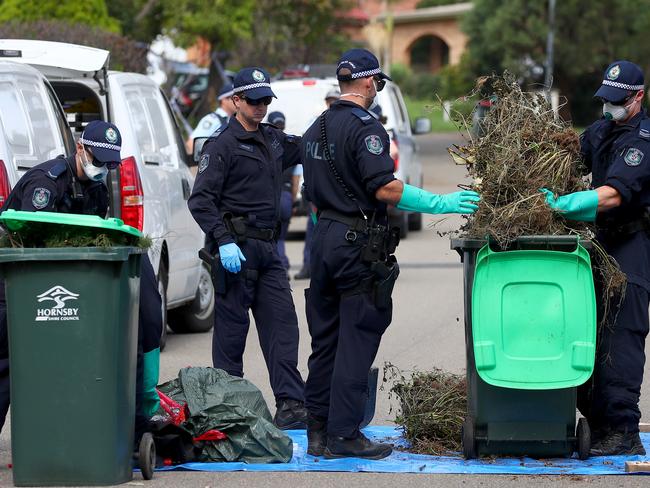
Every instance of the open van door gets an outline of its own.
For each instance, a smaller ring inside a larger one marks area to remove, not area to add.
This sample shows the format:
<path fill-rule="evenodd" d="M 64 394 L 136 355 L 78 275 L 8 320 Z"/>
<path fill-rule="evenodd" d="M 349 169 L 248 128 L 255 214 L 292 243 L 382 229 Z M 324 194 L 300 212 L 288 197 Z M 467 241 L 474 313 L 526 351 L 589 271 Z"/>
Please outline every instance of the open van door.
<path fill-rule="evenodd" d="M 108 103 L 107 82 L 107 75 L 110 55 L 109 51 L 91 47 L 73 44 L 47 41 L 15 39 L 0 39 L 0 52 L 12 61 L 31 65 L 45 75 L 49 80 L 64 79 L 72 79 L 81 77 L 94 79 L 100 85 L 100 93 L 106 97 L 107 119 L 111 120 L 110 107 Z"/>

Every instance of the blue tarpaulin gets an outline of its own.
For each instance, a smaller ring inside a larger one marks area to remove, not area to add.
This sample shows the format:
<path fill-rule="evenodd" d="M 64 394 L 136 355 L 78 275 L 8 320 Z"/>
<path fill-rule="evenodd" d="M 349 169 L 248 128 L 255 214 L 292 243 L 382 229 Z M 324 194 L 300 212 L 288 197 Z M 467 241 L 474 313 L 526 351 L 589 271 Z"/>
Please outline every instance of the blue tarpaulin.
<path fill-rule="evenodd" d="M 306 453 L 307 444 L 306 431 L 302 430 L 286 431 L 293 441 L 293 457 L 289 463 L 277 464 L 216 463 L 189 463 L 161 468 L 158 470 L 185 470 L 221 472 L 228 471 L 304 472 L 311 471 L 336 472 L 414 473 L 459 474 L 572 475 L 606 475 L 625 474 L 625 461 L 643 461 L 650 462 L 650 456 L 628 456 L 594 457 L 582 462 L 576 458 L 534 459 L 525 457 L 470 460 L 464 460 L 460 454 L 456 456 L 433 456 L 407 453 L 398 449 L 408 447 L 400 429 L 390 426 L 369 426 L 363 432 L 371 439 L 393 443 L 397 448 L 389 457 L 377 461 L 352 458 L 328 460 L 311 456 Z M 646 450 L 650 454 L 650 434 L 640 434 Z"/>

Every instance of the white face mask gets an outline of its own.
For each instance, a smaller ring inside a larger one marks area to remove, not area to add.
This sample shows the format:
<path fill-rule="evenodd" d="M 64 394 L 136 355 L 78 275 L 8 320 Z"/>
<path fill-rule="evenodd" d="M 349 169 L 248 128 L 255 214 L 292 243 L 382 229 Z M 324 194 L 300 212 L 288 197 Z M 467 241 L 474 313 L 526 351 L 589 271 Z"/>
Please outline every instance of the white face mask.
<path fill-rule="evenodd" d="M 604 102 L 602 111 L 604 116 L 607 120 L 618 121 L 624 120 L 628 115 L 628 110 L 627 106 L 615 105 L 609 102 Z"/>
<path fill-rule="evenodd" d="M 84 172 L 89 179 L 93 181 L 100 181 L 104 179 L 108 173 L 108 169 L 106 165 L 102 165 L 100 168 L 92 164 L 92 161 L 88 161 L 86 156 L 86 152 L 84 149 L 82 152 L 82 168 Z"/>

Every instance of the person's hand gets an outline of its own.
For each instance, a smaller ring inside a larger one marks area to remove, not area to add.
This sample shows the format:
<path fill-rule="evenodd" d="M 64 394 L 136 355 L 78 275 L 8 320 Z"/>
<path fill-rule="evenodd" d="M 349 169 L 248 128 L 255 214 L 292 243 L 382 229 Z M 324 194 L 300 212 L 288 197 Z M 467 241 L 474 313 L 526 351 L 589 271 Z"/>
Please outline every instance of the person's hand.
<path fill-rule="evenodd" d="M 459 191 L 442 195 L 439 204 L 441 208 L 438 213 L 447 213 L 472 214 L 478 210 L 478 206 L 477 204 L 480 200 L 480 196 L 477 192 L 466 190 Z"/>
<path fill-rule="evenodd" d="M 219 247 L 219 254 L 222 265 L 228 271 L 235 274 L 241 270 L 241 261 L 245 262 L 246 260 L 239 247 L 234 243 L 230 243 L 220 246 Z"/>
<path fill-rule="evenodd" d="M 556 197 L 554 193 L 548 189 L 543 188 L 539 190 L 545 195 L 546 202 L 551 209 L 559 213 L 567 219 L 579 221 L 594 222 L 596 218 L 598 205 L 598 194 L 595 190 L 574 192 L 562 196 Z"/>

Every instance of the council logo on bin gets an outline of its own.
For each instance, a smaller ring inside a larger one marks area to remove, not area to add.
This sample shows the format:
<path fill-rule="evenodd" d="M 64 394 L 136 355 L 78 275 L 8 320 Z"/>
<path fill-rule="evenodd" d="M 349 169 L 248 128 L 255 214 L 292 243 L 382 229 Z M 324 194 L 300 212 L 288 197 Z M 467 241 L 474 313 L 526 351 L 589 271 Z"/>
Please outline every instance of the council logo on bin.
<path fill-rule="evenodd" d="M 80 309 L 69 306 L 66 302 L 78 299 L 79 295 L 68 290 L 61 285 L 57 285 L 37 296 L 37 301 L 46 305 L 51 304 L 46 302 L 53 302 L 51 307 L 47 308 L 37 308 L 35 321 L 75 321 L 79 320 L 78 313 Z"/>

